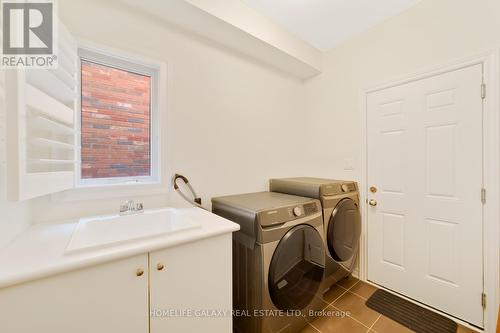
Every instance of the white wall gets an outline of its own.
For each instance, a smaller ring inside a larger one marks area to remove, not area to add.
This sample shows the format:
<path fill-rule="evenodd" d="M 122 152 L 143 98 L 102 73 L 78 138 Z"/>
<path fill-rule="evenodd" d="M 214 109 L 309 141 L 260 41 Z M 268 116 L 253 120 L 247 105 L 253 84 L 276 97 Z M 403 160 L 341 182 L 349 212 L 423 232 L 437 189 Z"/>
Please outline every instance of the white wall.
<path fill-rule="evenodd" d="M 374 86 L 393 81 L 422 70 L 447 64 L 500 46 L 500 21 L 498 17 L 500 10 L 500 1 L 496 0 L 471 1 L 467 0 L 422 0 L 418 5 L 399 15 L 348 41 L 325 55 L 324 72 L 306 83 L 306 104 L 309 117 L 309 131 L 311 140 L 322 143 L 310 151 L 313 162 L 309 173 L 330 177 L 360 179 L 361 141 L 361 99 L 363 90 Z M 351 171 L 344 169 L 345 159 L 352 159 L 355 168 Z"/>
<path fill-rule="evenodd" d="M 314 68 L 321 69 L 322 59 L 322 52 L 291 33 L 284 28 L 278 23 L 272 20 L 262 13 L 255 10 L 242 1 L 226 0 L 185 0 L 190 3 L 227 22 L 255 37 L 293 56 Z"/>
<path fill-rule="evenodd" d="M 69 29 L 82 39 L 167 62 L 169 67 L 168 109 L 162 125 L 166 140 L 163 152 L 167 154 L 168 178 L 176 171 L 186 174 L 207 204 L 211 196 L 266 189 L 267 178 L 297 175 L 313 175 L 358 180 L 361 147 L 360 136 L 360 105 L 362 89 L 427 68 L 480 52 L 500 45 L 500 22 L 496 17 L 500 9 L 500 2 L 496 0 L 481 0 L 481 6 L 476 1 L 460 0 L 425 0 L 411 9 L 358 36 L 327 53 L 324 73 L 304 84 L 286 75 L 223 48 L 178 30 L 151 17 L 143 16 L 122 6 L 114 6 L 112 1 L 67 0 L 59 2 L 61 14 Z M 65 203 L 53 202 L 49 196 L 33 201 L 33 214 L 35 222 L 115 211 L 123 198 Z M 148 208 L 180 201 L 175 192 L 164 195 L 141 198 Z M 345 170 L 345 164 L 351 164 L 355 170 Z"/>
<path fill-rule="evenodd" d="M 0 248 L 5 245 L 21 232 L 30 225 L 30 207 L 28 202 L 14 203 L 9 202 L 6 200 L 5 185 L 5 168 L 0 165 Z"/>
<path fill-rule="evenodd" d="M 131 7 L 193 32 L 212 41 L 255 58 L 262 62 L 291 73 L 301 78 L 309 78 L 320 72 L 322 60 L 322 52 L 289 32 L 281 26 L 264 15 L 238 0 L 171 0 L 167 1 L 149 0 L 116 0 L 130 5 Z"/>
<path fill-rule="evenodd" d="M 306 162 L 305 142 L 309 142 L 308 136 L 299 131 L 305 115 L 303 83 L 278 71 L 254 62 L 247 58 L 178 30 L 155 19 L 129 10 L 122 6 L 114 6 L 112 1 L 67 0 L 59 2 L 60 15 L 70 31 L 81 39 L 166 62 L 168 66 L 168 110 L 163 110 L 162 130 L 166 140 L 162 152 L 166 154 L 168 170 L 166 177 L 170 178 L 174 172 L 181 172 L 187 176 L 207 204 L 212 196 L 249 191 L 266 190 L 269 176 L 283 176 L 301 174 Z M 124 198 L 109 200 L 94 200 L 79 202 L 55 202 L 48 196 L 33 201 L 33 215 L 36 222 L 103 213 L 116 212 Z M 160 206 L 179 201 L 176 193 L 166 195 L 137 198 L 144 201 L 146 208 Z"/>
<path fill-rule="evenodd" d="M 409 75 L 452 63 L 490 50 L 497 50 L 500 46 L 500 0 L 422 0 L 419 4 L 405 12 L 348 41 L 325 55 L 323 73 L 306 83 L 306 105 L 309 116 L 309 132 L 313 141 L 324 143 L 311 150 L 311 159 L 315 162 L 310 170 L 311 174 L 330 177 L 360 179 L 361 144 L 361 132 L 362 126 L 361 113 L 363 90 L 401 79 Z M 352 159 L 355 169 L 350 171 L 344 169 L 345 158 Z M 492 310 L 488 311 L 489 331 L 494 332 Z M 491 301 L 489 307 L 494 305 L 498 296 L 497 292 L 488 295 Z M 487 287 L 490 288 L 493 269 L 487 267 L 488 283 Z M 360 184 L 366 186 L 371 184 Z"/>

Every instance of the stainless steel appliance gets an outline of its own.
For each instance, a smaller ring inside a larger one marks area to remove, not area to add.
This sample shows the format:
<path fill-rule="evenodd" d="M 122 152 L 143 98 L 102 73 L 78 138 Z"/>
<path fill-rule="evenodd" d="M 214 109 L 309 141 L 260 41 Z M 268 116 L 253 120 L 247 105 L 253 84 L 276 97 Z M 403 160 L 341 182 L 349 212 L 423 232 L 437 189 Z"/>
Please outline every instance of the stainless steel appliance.
<path fill-rule="evenodd" d="M 214 213 L 240 224 L 241 230 L 233 235 L 233 286 L 234 328 L 236 332 L 249 333 L 274 332 L 298 332 L 306 325 L 306 321 L 310 316 L 310 310 L 321 310 L 325 305 L 320 299 L 325 262 L 324 234 L 321 207 L 319 200 L 278 193 L 260 192 L 212 198 L 212 209 Z"/>
<path fill-rule="evenodd" d="M 285 193 L 319 199 L 321 201 L 323 213 L 326 255 L 326 261 L 324 285 L 325 291 L 337 282 L 351 274 L 355 267 L 358 256 L 361 231 L 361 218 L 359 206 L 359 195 L 357 182 L 306 177 L 297 177 L 299 178 L 270 179 L 270 190 L 274 192 Z"/>

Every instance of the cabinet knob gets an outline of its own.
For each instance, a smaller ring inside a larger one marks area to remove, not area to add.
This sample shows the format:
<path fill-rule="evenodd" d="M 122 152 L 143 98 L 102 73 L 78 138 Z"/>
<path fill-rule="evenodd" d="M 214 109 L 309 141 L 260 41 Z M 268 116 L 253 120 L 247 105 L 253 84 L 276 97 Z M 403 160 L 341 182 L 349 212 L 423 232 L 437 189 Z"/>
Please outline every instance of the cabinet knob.
<path fill-rule="evenodd" d="M 136 270 L 136 276 L 140 277 L 141 276 L 144 274 L 144 270 L 139 268 L 139 269 Z"/>
<path fill-rule="evenodd" d="M 163 270 L 165 266 L 161 263 L 158 263 L 157 265 L 157 269 L 158 271 L 162 271 Z"/>

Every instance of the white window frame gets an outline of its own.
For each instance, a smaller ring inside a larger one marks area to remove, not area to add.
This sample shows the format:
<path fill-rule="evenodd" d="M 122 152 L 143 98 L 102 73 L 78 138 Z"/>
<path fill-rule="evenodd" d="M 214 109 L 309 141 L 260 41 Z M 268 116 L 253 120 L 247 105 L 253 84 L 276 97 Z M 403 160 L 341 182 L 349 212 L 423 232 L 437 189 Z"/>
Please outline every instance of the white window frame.
<path fill-rule="evenodd" d="M 79 131 L 77 136 L 78 148 L 75 157 L 77 161 L 75 173 L 76 177 L 75 182 L 75 188 L 104 187 L 108 186 L 129 185 L 136 185 L 161 184 L 161 162 L 160 151 L 159 118 L 160 90 L 159 92 L 161 64 L 157 64 L 145 63 L 139 59 L 115 53 L 83 47 L 79 47 L 78 52 L 78 88 L 79 92 L 78 105 L 76 116 L 76 123 Z M 134 73 L 151 77 L 151 94 L 150 117 L 150 161 L 151 175 L 147 176 L 115 177 L 103 178 L 93 178 L 85 179 L 81 177 L 81 87 L 81 61 L 84 60 Z"/>

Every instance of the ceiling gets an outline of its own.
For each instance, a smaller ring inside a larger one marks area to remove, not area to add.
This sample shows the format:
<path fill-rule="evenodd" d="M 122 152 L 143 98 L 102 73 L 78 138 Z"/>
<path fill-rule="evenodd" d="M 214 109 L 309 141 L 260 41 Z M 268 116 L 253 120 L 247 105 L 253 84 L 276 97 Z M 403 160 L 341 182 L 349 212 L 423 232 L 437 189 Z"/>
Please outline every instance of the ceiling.
<path fill-rule="evenodd" d="M 421 0 L 243 0 L 246 4 L 270 18 L 300 38 L 321 50 L 328 50 L 333 48 L 343 41 L 359 33 L 364 31 L 390 17 L 398 14 L 419 2 Z"/>

